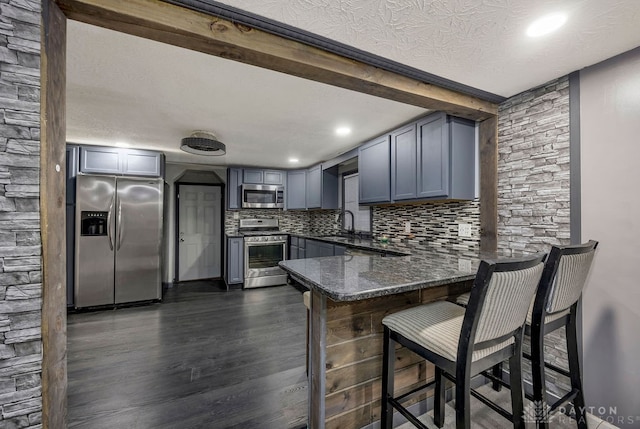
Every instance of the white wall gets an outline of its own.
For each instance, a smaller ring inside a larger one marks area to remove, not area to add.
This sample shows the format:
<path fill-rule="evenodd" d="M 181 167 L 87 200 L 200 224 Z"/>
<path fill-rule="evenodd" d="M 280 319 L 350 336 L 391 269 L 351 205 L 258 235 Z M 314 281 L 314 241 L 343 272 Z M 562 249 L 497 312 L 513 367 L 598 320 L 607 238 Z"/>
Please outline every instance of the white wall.
<path fill-rule="evenodd" d="M 163 282 L 168 283 L 172 282 L 175 276 L 175 213 L 176 209 L 175 204 L 175 189 L 174 182 L 188 170 L 209 171 L 215 172 L 222 180 L 226 182 L 226 168 L 200 165 L 182 164 L 177 164 L 167 163 L 165 167 L 165 182 L 169 185 L 168 194 L 166 200 L 167 207 L 165 211 L 165 226 L 164 230 L 165 234 L 164 240 L 165 252 L 165 257 L 163 278 Z"/>
<path fill-rule="evenodd" d="M 640 427 L 640 195 L 640 48 L 580 72 L 582 200 L 582 240 L 595 239 L 601 241 L 583 301 L 584 377 L 587 405 L 596 407 L 594 414 L 600 414 L 598 407 L 605 407 L 614 424 L 621 427 Z"/>

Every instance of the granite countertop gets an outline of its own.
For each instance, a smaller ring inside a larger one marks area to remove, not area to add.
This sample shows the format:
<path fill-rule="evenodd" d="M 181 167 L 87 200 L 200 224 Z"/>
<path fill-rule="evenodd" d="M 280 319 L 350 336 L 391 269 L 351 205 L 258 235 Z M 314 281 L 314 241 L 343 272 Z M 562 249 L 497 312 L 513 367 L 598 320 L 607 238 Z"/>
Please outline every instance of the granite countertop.
<path fill-rule="evenodd" d="M 336 244 L 341 244 L 352 248 L 364 250 L 370 250 L 389 255 L 400 256 L 408 256 L 413 253 L 407 248 L 403 248 L 390 243 L 382 243 L 376 240 L 371 239 L 353 238 L 334 235 L 329 235 L 294 233 L 288 233 L 289 235 L 307 239 L 311 239 Z"/>
<path fill-rule="evenodd" d="M 479 255 L 472 256 L 467 252 L 448 251 L 425 249 L 415 249 L 415 254 L 408 256 L 387 257 L 371 256 L 339 256 L 281 261 L 279 265 L 295 279 L 304 285 L 321 293 L 336 301 L 354 301 L 377 297 L 474 279 L 480 259 Z"/>

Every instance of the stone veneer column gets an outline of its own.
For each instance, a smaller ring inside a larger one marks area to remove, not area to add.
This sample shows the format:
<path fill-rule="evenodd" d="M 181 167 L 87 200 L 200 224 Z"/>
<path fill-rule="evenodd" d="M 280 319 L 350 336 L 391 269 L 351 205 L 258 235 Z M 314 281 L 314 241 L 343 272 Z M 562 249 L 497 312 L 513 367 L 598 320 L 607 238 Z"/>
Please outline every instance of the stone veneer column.
<path fill-rule="evenodd" d="M 499 144 L 498 177 L 498 247 L 516 250 L 528 249 L 548 251 L 551 244 L 561 245 L 570 244 L 570 217 L 569 110 L 569 86 L 568 77 L 562 77 L 537 88 L 524 92 L 509 99 L 499 106 L 498 137 Z"/>
<path fill-rule="evenodd" d="M 538 250 L 548 252 L 551 245 L 570 245 L 570 192 L 569 119 L 569 80 L 566 76 L 510 98 L 499 106 L 498 135 L 499 154 L 498 167 L 498 247 L 514 250 Z M 545 337 L 545 356 L 547 360 L 563 367 L 567 368 L 565 334 L 563 328 Z M 568 379 L 549 371 L 547 375 L 551 391 L 557 394 L 569 388 Z M 524 377 L 530 379 L 527 365 Z M 526 340 L 525 348 L 528 352 L 529 344 Z"/>
<path fill-rule="evenodd" d="M 0 427 L 39 427 L 41 422 L 41 375 L 42 353 L 41 330 L 41 248 L 39 202 L 40 102 L 40 55 L 41 3 L 36 0 L 0 0 L 0 341 Z"/>

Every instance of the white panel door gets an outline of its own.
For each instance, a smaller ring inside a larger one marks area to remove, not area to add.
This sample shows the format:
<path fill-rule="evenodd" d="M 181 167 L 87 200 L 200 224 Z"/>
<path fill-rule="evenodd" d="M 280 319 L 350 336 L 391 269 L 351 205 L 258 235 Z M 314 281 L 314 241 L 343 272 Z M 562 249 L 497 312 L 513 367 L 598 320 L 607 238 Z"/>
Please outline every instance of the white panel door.
<path fill-rule="evenodd" d="M 221 188 L 216 186 L 181 185 L 179 189 L 179 232 L 178 281 L 182 281 L 221 277 L 221 261 L 222 239 L 221 222 L 222 203 Z"/>

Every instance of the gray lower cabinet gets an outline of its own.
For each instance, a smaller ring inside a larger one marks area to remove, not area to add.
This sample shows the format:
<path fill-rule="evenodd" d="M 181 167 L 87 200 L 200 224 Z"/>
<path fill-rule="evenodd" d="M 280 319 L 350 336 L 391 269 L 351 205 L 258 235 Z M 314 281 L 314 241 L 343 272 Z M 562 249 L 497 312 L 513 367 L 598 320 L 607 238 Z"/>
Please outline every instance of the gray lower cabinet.
<path fill-rule="evenodd" d="M 227 284 L 236 284 L 243 283 L 244 279 L 244 245 L 242 237 L 227 237 L 226 259 L 225 280 Z"/>
<path fill-rule="evenodd" d="M 162 177 L 164 173 L 164 155 L 159 152 L 141 150 L 110 147 L 92 146 L 80 146 L 80 156 L 79 171 L 85 173 L 109 174 L 137 176 Z"/>
<path fill-rule="evenodd" d="M 290 239 L 289 255 L 289 259 L 304 259 L 306 256 L 306 239 L 297 237 L 295 236 L 291 236 Z"/>
<path fill-rule="evenodd" d="M 324 257 L 329 256 L 334 256 L 334 245 L 330 243 L 323 242 L 315 240 L 306 240 L 306 258 Z"/>
<path fill-rule="evenodd" d="M 305 255 L 306 258 L 310 258 L 332 256 L 342 256 L 345 254 L 346 248 L 345 246 L 339 245 L 317 240 L 306 239 L 305 250 L 306 250 Z M 300 259 L 302 257 L 299 255 Z"/>
<path fill-rule="evenodd" d="M 358 148 L 359 195 L 359 202 L 363 204 L 391 202 L 391 164 L 390 139 L 389 135 L 384 135 L 363 145 Z"/>
<path fill-rule="evenodd" d="M 226 192 L 227 204 L 227 209 L 241 209 L 241 187 L 243 172 L 242 168 L 227 168 L 227 188 Z"/>
<path fill-rule="evenodd" d="M 296 170 L 294 171 L 288 171 L 287 174 L 286 199 L 286 205 L 287 209 L 306 209 L 306 170 Z"/>

